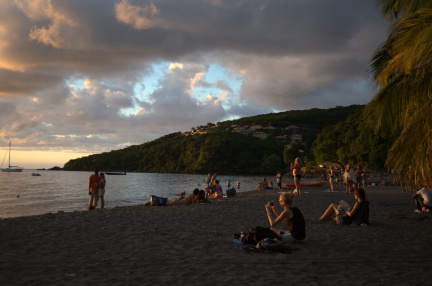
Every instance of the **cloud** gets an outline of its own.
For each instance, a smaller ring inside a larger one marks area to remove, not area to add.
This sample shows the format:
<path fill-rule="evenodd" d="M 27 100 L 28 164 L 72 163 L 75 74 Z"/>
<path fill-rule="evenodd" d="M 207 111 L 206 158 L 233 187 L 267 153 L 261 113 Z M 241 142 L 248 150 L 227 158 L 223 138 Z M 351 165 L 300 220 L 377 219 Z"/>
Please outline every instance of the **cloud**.
<path fill-rule="evenodd" d="M 83 0 L 54 1 L 50 0 L 0 0 L 0 140 L 6 141 L 13 136 L 23 147 L 54 148 L 78 151 L 99 152 L 119 148 L 129 144 L 139 144 L 172 132 L 189 130 L 193 127 L 230 118 L 294 109 L 322 108 L 368 102 L 374 93 L 365 76 L 365 69 L 373 51 L 385 39 L 388 23 L 381 17 L 374 0 L 354 1 L 338 0 L 282 1 L 180 0 L 176 1 L 118 0 L 91 1 Z"/>

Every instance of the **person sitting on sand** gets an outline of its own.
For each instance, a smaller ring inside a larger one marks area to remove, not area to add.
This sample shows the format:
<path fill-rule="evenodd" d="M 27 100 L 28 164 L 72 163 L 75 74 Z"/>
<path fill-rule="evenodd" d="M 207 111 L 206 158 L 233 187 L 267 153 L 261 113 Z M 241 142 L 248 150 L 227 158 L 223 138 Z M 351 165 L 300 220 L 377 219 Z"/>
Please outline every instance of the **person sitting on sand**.
<path fill-rule="evenodd" d="M 383 186 L 388 186 L 389 185 L 385 179 L 378 185 Z"/>
<path fill-rule="evenodd" d="M 212 192 L 213 196 L 219 198 L 223 197 L 223 190 L 219 183 L 219 179 L 218 181 L 216 178 L 215 183 L 212 187 Z"/>
<path fill-rule="evenodd" d="M 366 199 L 366 195 L 363 188 L 357 188 L 354 192 L 354 196 L 357 201 L 352 209 L 351 209 L 343 204 L 339 204 L 333 203 L 329 206 L 325 212 L 325 213 L 317 220 L 321 222 L 325 221 L 330 218 L 334 215 L 339 216 L 337 223 L 342 225 L 343 224 L 362 223 L 369 224 L 368 213 L 369 215 L 369 203 Z M 345 212 L 346 216 L 343 216 L 343 212 Z"/>
<path fill-rule="evenodd" d="M 177 205 L 183 205 L 194 204 L 198 203 L 198 201 L 199 189 L 194 189 L 193 192 L 182 199 L 176 199 L 168 200 L 164 205 L 168 206 Z M 152 205 L 151 201 L 150 201 L 146 203 L 145 206 L 150 206 Z"/>
<path fill-rule="evenodd" d="M 269 188 L 268 187 L 268 184 L 266 180 L 266 178 L 263 178 L 262 182 L 258 183 L 258 184 L 256 188 L 256 190 L 260 190 Z"/>
<path fill-rule="evenodd" d="M 279 202 L 284 211 L 280 212 L 277 210 L 274 202 L 268 202 L 265 207 L 271 228 L 272 232 L 273 231 L 281 238 L 282 242 L 289 243 L 305 239 L 305 223 L 304 218 L 300 210 L 296 207 L 292 207 L 292 203 L 294 198 L 294 195 L 287 192 L 283 192 L 279 198 Z M 288 227 L 289 231 L 273 228 L 277 225 L 282 222 L 286 222 Z M 273 217 L 273 212 L 276 216 L 276 218 Z"/>
<path fill-rule="evenodd" d="M 425 186 L 417 191 L 412 197 L 415 201 L 416 205 L 416 211 L 419 212 L 432 212 L 432 191 Z"/>

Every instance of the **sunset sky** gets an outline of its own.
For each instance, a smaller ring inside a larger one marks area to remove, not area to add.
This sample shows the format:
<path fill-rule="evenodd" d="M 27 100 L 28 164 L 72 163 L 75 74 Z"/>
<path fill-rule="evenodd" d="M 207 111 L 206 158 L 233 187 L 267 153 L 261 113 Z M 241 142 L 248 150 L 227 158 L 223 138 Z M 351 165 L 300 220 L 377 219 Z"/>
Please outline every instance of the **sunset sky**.
<path fill-rule="evenodd" d="M 62 166 L 70 159 L 143 143 L 177 131 L 188 131 L 193 127 L 246 116 L 291 110 L 334 107 L 338 105 L 365 104 L 372 98 L 375 88 L 366 74 L 366 68 L 373 52 L 385 39 L 390 24 L 382 17 L 375 0 L 243 0 L 150 0 L 0 0 L 0 158 L 2 162 L 9 140 L 13 144 L 12 163 L 28 169 Z"/>

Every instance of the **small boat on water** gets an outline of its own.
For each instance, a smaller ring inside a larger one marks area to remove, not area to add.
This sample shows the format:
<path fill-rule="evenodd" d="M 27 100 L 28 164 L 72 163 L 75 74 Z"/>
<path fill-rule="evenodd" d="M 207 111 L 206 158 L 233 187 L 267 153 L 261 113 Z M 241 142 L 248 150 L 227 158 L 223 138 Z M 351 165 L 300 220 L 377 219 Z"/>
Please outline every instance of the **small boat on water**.
<path fill-rule="evenodd" d="M 32 176 L 41 176 L 41 174 L 39 173 L 32 173 Z"/>
<path fill-rule="evenodd" d="M 327 181 L 319 181 L 317 182 L 302 182 L 301 181 L 300 186 L 321 186 L 327 183 Z M 284 186 L 291 187 L 295 187 L 295 183 L 288 183 L 284 184 Z"/>
<path fill-rule="evenodd" d="M 126 175 L 126 172 L 105 172 L 105 174 L 110 175 Z"/>
<path fill-rule="evenodd" d="M 9 152 L 9 161 L 8 168 L 1 168 L 1 171 L 4 172 L 22 172 L 23 168 L 21 167 L 16 166 L 12 166 L 10 165 L 11 149 L 11 140 L 9 143 L 9 147 L 7 151 L 5 152 Z"/>

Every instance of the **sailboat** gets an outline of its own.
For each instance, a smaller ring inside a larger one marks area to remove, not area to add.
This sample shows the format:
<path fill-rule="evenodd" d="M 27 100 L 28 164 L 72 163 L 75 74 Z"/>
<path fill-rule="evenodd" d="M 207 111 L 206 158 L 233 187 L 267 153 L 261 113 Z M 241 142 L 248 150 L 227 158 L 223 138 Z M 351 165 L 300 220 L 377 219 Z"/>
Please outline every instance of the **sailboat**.
<path fill-rule="evenodd" d="M 11 145 L 11 140 L 9 143 L 9 147 L 7 152 L 9 152 L 9 161 L 8 168 L 1 168 L 1 171 L 4 172 L 22 172 L 23 168 L 22 167 L 12 166 L 10 164 Z"/>

